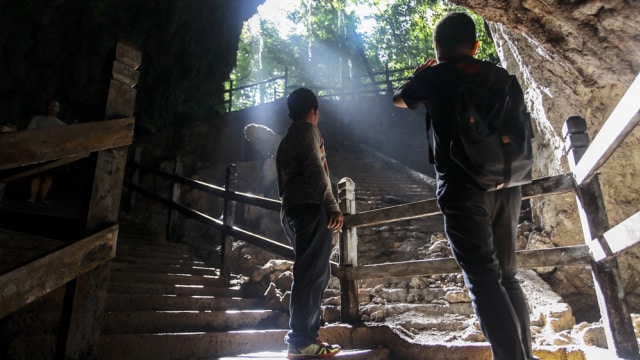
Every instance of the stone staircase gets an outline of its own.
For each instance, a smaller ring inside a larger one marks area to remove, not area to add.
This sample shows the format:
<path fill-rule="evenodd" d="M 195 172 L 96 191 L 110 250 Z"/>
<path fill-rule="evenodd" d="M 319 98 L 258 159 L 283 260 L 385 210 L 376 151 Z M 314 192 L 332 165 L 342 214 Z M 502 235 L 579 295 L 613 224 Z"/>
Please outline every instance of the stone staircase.
<path fill-rule="evenodd" d="M 344 143 L 339 150 L 327 149 L 327 156 L 333 183 L 344 177 L 349 177 L 355 182 L 356 208 L 359 212 L 435 198 L 435 179 L 413 170 L 399 162 L 365 145 L 356 143 Z M 416 260 L 422 258 L 417 249 L 428 242 L 432 232 L 442 231 L 443 221 L 441 215 L 398 221 L 371 227 L 358 228 L 358 251 L 359 259 L 368 259 L 369 263 L 378 263 Z"/>
<path fill-rule="evenodd" d="M 155 241 L 141 230 L 125 225 L 120 233 L 116 258 L 111 265 L 111 277 L 104 325 L 97 351 L 101 359 L 193 359 L 242 358 L 247 355 L 253 358 L 285 358 L 283 339 L 288 327 L 288 314 L 278 311 L 264 310 L 264 298 L 246 298 L 236 282 L 232 281 L 230 286 L 220 279 L 218 270 L 210 268 L 194 257 L 186 245 Z M 345 359 L 388 359 L 388 349 L 364 351 L 345 351 L 341 357 Z"/>
<path fill-rule="evenodd" d="M 427 199 L 435 196 L 435 179 L 413 170 L 398 161 L 387 156 L 366 145 L 358 143 L 344 143 L 339 150 L 327 149 L 327 156 L 332 177 L 337 181 L 343 177 L 350 177 L 356 183 L 356 194 L 361 206 L 360 211 L 369 210 L 376 208 Z"/>
<path fill-rule="evenodd" d="M 97 359 L 139 360 L 186 359 L 284 359 L 286 355 L 283 339 L 288 329 L 288 314 L 279 311 L 265 310 L 265 298 L 247 297 L 240 288 L 238 279 L 232 280 L 230 285 L 220 279 L 218 270 L 210 268 L 194 256 L 186 245 L 159 241 L 135 225 L 121 224 L 116 257 L 110 265 L 111 274 L 102 332 L 96 349 Z M 59 289 L 0 321 L 1 347 L 0 358 L 13 360 L 54 359 L 63 293 L 63 289 Z M 353 350 L 348 342 L 339 358 L 382 360 L 389 359 L 389 349 Z M 321 337 L 333 343 L 344 343 L 345 334 L 350 338 L 350 326 L 342 325 L 334 329 L 322 328 Z"/>
<path fill-rule="evenodd" d="M 192 256 L 188 248 L 182 244 L 168 243 L 154 240 L 141 230 L 125 225 L 120 233 L 116 258 L 111 265 L 111 276 L 104 325 L 97 352 L 104 359 L 137 359 L 148 358 L 161 359 L 198 358 L 228 355 L 232 344 L 245 344 L 241 346 L 233 345 L 239 351 L 250 351 L 267 348 L 282 347 L 283 330 L 278 329 L 279 319 L 284 315 L 260 309 L 261 303 L 260 299 L 243 299 L 239 289 L 230 288 L 219 277 L 216 269 L 209 268 Z M 259 329 L 261 336 L 260 341 L 249 341 L 247 329 Z"/>

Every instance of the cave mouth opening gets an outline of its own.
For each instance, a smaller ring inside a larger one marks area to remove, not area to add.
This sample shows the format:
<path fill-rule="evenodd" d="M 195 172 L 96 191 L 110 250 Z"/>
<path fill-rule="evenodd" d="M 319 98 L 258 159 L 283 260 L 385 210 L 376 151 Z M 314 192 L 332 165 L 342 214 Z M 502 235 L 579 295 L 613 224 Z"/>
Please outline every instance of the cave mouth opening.
<path fill-rule="evenodd" d="M 372 86 L 384 81 L 386 77 L 405 79 L 415 68 L 429 58 L 435 58 L 435 52 L 432 42 L 433 29 L 440 18 L 449 12 L 462 11 L 470 14 L 476 24 L 480 46 L 478 58 L 495 62 L 499 61 L 495 47 L 483 18 L 462 7 L 444 2 L 405 0 L 388 0 L 384 1 L 364 0 L 315 1 L 303 0 L 266 0 L 257 10 L 256 14 L 244 23 L 239 42 L 235 66 L 226 85 L 230 110 L 238 110 L 276 100 L 284 96 L 294 87 L 305 86 L 324 96 L 340 99 L 340 89 Z"/>

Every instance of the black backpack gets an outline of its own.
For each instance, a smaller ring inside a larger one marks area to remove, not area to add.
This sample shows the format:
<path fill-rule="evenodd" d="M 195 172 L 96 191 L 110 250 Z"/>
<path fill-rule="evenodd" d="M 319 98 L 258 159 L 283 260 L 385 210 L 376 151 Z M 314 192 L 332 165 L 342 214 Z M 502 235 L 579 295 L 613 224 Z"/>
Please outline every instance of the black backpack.
<path fill-rule="evenodd" d="M 453 133 L 450 151 L 451 159 L 473 178 L 482 189 L 489 191 L 530 183 L 532 179 L 533 154 L 532 149 L 532 131 L 530 115 L 525 107 L 523 92 L 515 76 L 509 75 L 497 79 L 495 67 L 488 83 L 482 86 L 464 82 L 458 89 L 455 101 L 455 125 L 458 130 Z"/>

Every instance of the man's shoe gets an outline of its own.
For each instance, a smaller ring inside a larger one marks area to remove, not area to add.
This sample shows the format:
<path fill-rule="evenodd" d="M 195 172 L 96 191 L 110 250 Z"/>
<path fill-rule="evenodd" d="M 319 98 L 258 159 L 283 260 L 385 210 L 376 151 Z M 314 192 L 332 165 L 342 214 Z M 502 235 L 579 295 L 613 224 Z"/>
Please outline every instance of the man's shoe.
<path fill-rule="evenodd" d="M 332 357 L 339 353 L 342 348 L 338 345 L 332 345 L 318 341 L 315 343 L 313 343 L 304 347 L 294 347 L 290 345 L 288 347 L 288 352 L 287 359 L 306 359 L 327 358 Z"/>

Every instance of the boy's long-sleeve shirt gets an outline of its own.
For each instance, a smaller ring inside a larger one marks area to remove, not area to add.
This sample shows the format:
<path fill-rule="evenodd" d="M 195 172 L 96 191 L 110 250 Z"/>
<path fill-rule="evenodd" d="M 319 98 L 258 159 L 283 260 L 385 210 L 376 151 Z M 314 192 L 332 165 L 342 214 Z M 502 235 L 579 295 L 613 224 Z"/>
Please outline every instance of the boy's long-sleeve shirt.
<path fill-rule="evenodd" d="M 320 204 L 328 212 L 340 210 L 333 195 L 326 158 L 323 139 L 317 126 L 305 121 L 295 121 L 289 128 L 279 146 L 276 158 L 276 165 L 278 176 L 278 185 L 279 195 L 282 200 L 282 211 L 294 205 L 309 203 Z"/>

